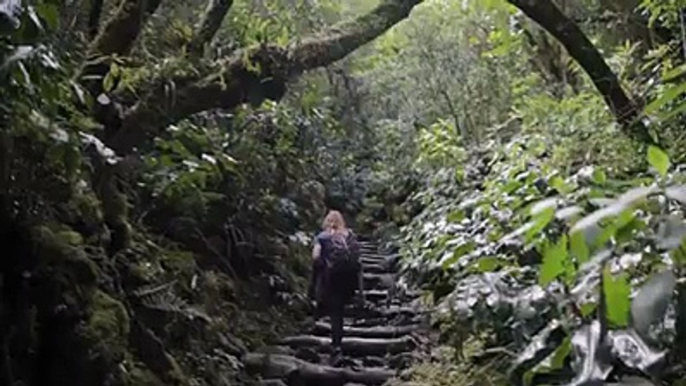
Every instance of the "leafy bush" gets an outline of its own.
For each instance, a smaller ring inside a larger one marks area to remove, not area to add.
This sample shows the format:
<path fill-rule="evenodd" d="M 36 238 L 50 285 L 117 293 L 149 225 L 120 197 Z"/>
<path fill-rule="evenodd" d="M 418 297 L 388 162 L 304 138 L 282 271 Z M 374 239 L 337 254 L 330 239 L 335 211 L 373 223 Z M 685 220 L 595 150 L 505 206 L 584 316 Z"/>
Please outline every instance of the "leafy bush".
<path fill-rule="evenodd" d="M 670 165 L 668 155 L 653 146 L 647 152 L 652 172 L 640 174 L 629 180 L 610 177 L 612 172 L 599 167 L 586 166 L 567 176 L 554 167 L 554 158 L 549 150 L 557 145 L 541 136 L 522 136 L 495 150 L 483 168 L 462 181 L 447 169 L 437 174 L 443 177 L 439 184 L 416 194 L 413 199 L 424 203 L 424 210 L 405 229 L 405 267 L 422 285 L 433 291 L 440 318 L 449 324 L 461 325 L 470 334 L 490 333 L 490 344 L 519 352 L 511 370 L 511 382 L 523 384 L 568 380 L 575 383 L 592 380 L 600 374 L 586 369 L 601 368 L 603 377 L 609 373 L 622 374 L 626 368 L 665 378 L 675 376 L 661 371 L 666 359 L 663 349 L 673 345 L 676 326 L 675 315 L 682 313 L 672 297 L 683 259 L 685 234 L 682 206 L 686 202 L 684 177 Z M 657 321 L 667 321 L 656 333 L 651 329 Z M 608 349 L 609 357 L 597 354 Z"/>

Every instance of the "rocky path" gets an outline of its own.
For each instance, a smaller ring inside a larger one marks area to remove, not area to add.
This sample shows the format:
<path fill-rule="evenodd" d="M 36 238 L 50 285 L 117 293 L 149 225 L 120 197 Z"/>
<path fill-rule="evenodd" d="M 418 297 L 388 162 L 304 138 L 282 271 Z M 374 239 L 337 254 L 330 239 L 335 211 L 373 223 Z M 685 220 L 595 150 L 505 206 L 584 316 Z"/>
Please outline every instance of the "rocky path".
<path fill-rule="evenodd" d="M 377 243 L 369 241 L 361 241 L 365 292 L 367 302 L 364 307 L 350 306 L 346 310 L 343 345 L 344 358 L 333 367 L 329 365 L 329 354 L 331 350 L 330 325 L 327 318 L 316 321 L 308 331 L 296 336 L 285 337 L 274 346 L 268 346 L 246 356 L 245 363 L 248 371 L 261 377 L 261 384 L 273 386 L 328 386 L 381 385 L 398 376 L 415 361 L 424 357 L 427 339 L 427 322 L 426 313 L 421 305 L 418 292 L 399 288 L 398 281 L 392 269 L 395 256 L 381 251 Z"/>

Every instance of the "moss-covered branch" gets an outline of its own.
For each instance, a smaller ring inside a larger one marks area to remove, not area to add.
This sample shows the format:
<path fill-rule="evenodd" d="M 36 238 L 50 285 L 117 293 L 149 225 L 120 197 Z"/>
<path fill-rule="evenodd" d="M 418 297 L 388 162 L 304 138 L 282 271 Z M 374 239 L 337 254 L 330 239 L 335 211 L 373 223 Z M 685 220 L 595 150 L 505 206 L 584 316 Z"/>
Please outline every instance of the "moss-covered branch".
<path fill-rule="evenodd" d="M 320 33 L 301 40 L 292 46 L 290 50 L 290 55 L 293 59 L 294 69 L 302 71 L 327 65 L 343 58 L 359 47 L 371 41 L 401 21 L 408 17 L 412 9 L 423 0 L 386 0 L 370 12 L 355 19 L 342 22 Z"/>
<path fill-rule="evenodd" d="M 287 47 L 264 45 L 239 50 L 219 63 L 213 73 L 189 82 L 188 78 L 173 79 L 168 83 L 160 82 L 147 92 L 146 96 L 124 114 L 121 126 L 115 135 L 107 140 L 108 145 L 120 153 L 127 153 L 168 125 L 199 112 L 217 108 L 230 109 L 245 103 L 258 104 L 267 99 L 278 100 L 284 95 L 288 81 L 308 70 L 327 65 L 339 60 L 380 35 L 408 16 L 413 8 L 423 0 L 385 0 L 370 12 L 352 20 L 341 22 L 324 31 L 294 42 Z M 169 95 L 169 83 L 174 83 L 174 95 Z"/>

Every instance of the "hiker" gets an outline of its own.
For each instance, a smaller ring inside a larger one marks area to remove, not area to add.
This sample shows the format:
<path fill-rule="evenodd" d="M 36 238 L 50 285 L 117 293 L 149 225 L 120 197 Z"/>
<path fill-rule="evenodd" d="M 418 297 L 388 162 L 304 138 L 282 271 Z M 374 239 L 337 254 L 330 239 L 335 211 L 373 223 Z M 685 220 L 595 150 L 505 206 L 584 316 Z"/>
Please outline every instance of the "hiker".
<path fill-rule="evenodd" d="M 323 221 L 323 231 L 317 235 L 312 253 L 313 261 L 313 274 L 310 291 L 310 295 L 315 297 L 317 304 L 317 317 L 325 313 L 330 317 L 333 353 L 332 360 L 338 358 L 342 353 L 343 317 L 345 306 L 354 296 L 355 290 L 359 290 L 360 300 L 364 302 L 361 265 L 359 261 L 359 246 L 355 234 L 347 228 L 341 212 L 331 210 Z"/>

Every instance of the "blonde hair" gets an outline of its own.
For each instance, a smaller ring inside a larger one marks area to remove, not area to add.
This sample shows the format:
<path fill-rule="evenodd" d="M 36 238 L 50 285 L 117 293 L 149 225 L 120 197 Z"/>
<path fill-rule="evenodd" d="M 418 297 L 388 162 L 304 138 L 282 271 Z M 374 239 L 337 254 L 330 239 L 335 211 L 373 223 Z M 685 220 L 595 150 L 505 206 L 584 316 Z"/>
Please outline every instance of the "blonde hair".
<path fill-rule="evenodd" d="M 331 210 L 324 219 L 321 227 L 325 230 L 331 231 L 332 233 L 336 233 L 343 232 L 346 228 L 346 224 L 344 219 L 342 215 L 339 211 Z"/>

